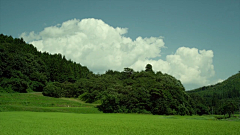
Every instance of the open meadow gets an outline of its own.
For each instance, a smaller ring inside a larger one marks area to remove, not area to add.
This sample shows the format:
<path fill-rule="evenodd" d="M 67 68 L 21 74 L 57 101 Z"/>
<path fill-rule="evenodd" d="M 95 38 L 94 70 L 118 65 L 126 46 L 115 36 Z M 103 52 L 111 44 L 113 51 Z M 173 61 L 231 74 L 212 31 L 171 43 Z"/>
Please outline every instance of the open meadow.
<path fill-rule="evenodd" d="M 236 135 L 240 133 L 240 122 L 232 121 L 222 121 L 206 116 L 182 116 L 166 116 L 152 115 L 130 114 L 83 114 L 69 113 L 47 112 L 0 112 L 0 124 L 1 134 L 4 135 L 13 134 L 11 135 L 24 134 L 36 134 L 40 135 L 53 134 L 64 135 L 68 134 L 99 135 L 145 135 L 150 134 L 154 135 L 161 134 L 165 135 L 170 134 L 180 134 L 207 135 L 214 134 L 219 135 L 223 134 L 228 135 L 234 134 Z"/>
<path fill-rule="evenodd" d="M 196 134 L 205 135 L 214 134 L 219 135 L 223 134 L 230 135 L 240 134 L 240 119 L 236 118 L 225 120 L 218 120 L 212 116 L 166 116 L 158 115 L 136 114 L 105 114 L 98 111 L 94 104 L 88 104 L 76 99 L 56 98 L 45 97 L 40 94 L 42 93 L 31 93 L 21 94 L 17 93 L 11 94 L 4 94 L 0 93 L 0 123 L 1 135 L 15 135 L 36 134 L 40 135 L 53 134 L 64 135 L 68 134 L 99 135 L 138 135 L 177 134 L 191 134 L 198 135 Z"/>

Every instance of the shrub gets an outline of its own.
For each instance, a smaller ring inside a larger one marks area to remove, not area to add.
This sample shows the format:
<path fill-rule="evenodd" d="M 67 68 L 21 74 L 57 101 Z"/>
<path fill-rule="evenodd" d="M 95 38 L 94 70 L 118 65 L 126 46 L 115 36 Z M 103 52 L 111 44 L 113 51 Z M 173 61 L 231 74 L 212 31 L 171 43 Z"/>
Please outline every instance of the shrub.
<path fill-rule="evenodd" d="M 56 86 L 52 83 L 49 83 L 48 85 L 43 88 L 43 93 L 41 93 L 45 96 L 56 97 L 57 98 L 61 97 L 61 88 Z"/>

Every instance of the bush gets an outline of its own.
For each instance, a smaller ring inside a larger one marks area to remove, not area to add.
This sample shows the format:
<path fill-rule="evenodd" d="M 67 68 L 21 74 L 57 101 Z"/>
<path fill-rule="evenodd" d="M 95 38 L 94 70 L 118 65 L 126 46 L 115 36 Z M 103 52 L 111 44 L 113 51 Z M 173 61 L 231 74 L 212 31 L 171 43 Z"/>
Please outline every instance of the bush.
<path fill-rule="evenodd" d="M 189 112 L 187 108 L 186 108 L 184 104 L 180 104 L 178 107 L 178 114 L 182 116 L 190 114 L 189 113 Z"/>
<path fill-rule="evenodd" d="M 38 92 L 42 92 L 45 85 L 43 83 L 35 81 L 32 81 L 30 84 L 31 89 L 34 91 Z"/>
<path fill-rule="evenodd" d="M 213 116 L 217 119 L 225 119 L 225 116 Z"/>
<path fill-rule="evenodd" d="M 57 98 L 61 97 L 61 88 L 56 86 L 52 83 L 49 83 L 48 85 L 43 88 L 43 93 L 41 93 L 45 96 L 56 97 Z"/>
<path fill-rule="evenodd" d="M 9 79 L 5 79 L 1 82 L 1 86 L 3 86 L 3 89 L 4 87 L 6 92 L 6 89 L 8 93 L 13 92 L 13 91 L 23 93 L 27 93 L 28 83 L 22 79 L 18 78 L 11 78 Z"/>

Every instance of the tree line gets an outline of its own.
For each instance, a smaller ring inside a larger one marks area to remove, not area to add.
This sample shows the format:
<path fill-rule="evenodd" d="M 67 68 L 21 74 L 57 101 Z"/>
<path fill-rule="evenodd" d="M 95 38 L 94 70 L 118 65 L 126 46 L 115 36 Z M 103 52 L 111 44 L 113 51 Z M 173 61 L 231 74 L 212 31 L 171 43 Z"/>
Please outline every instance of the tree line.
<path fill-rule="evenodd" d="M 80 64 L 67 59 L 60 54 L 51 54 L 47 52 L 40 52 L 32 45 L 27 43 L 21 38 L 14 38 L 1 34 L 0 37 L 0 56 L 1 60 L 0 67 L 0 92 L 22 92 L 20 93 L 36 91 L 44 93 L 43 95 L 57 98 L 62 97 L 71 97 L 78 98 L 89 103 L 99 103 L 98 109 L 106 113 L 141 113 L 162 114 L 173 115 L 177 114 L 182 115 L 189 115 L 196 114 L 201 115 L 206 114 L 210 114 L 212 110 L 209 104 L 210 101 L 202 95 L 197 93 L 186 92 L 181 82 L 172 76 L 167 74 L 163 74 L 161 71 L 155 72 L 152 69 L 152 65 L 147 64 L 144 71 L 135 71 L 130 68 L 124 68 L 122 72 L 118 71 L 109 70 L 102 74 L 94 74 L 86 67 Z"/>

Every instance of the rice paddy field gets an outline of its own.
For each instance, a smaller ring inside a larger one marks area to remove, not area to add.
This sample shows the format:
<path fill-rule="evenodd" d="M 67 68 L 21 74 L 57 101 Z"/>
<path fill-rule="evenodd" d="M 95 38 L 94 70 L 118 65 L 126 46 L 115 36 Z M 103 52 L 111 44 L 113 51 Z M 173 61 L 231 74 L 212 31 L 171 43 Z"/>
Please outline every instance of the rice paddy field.
<path fill-rule="evenodd" d="M 221 135 L 240 135 L 240 123 L 235 121 L 222 121 L 211 119 L 211 117 L 187 116 L 182 117 L 180 116 L 162 116 L 152 115 L 130 114 L 87 114 L 67 113 L 45 112 L 0 112 L 0 123 L 1 135 L 11 135 L 36 134 L 40 135 L 53 134 L 64 135 L 69 134 L 76 135 L 74 134 L 91 135 L 157 135 L 161 134 L 165 135 L 170 134 L 179 134 L 183 135 L 189 134 L 198 135 L 208 135 L 212 134 Z"/>
<path fill-rule="evenodd" d="M 44 97 L 38 93 L 28 94 L 0 94 L 0 135 L 24 135 L 28 134 L 39 135 L 108 135 L 162 135 L 177 134 L 184 135 L 188 134 L 199 135 L 240 135 L 240 119 L 236 118 L 225 120 L 218 120 L 211 116 L 163 116 L 157 115 L 135 114 L 105 114 L 100 112 L 96 109 L 94 104 L 89 104 L 73 99 L 60 99 Z M 47 101 L 38 101 L 37 98 L 40 100 L 49 100 Z M 23 102 L 29 102 L 27 105 Z M 13 102 L 6 102 L 11 100 Z"/>

